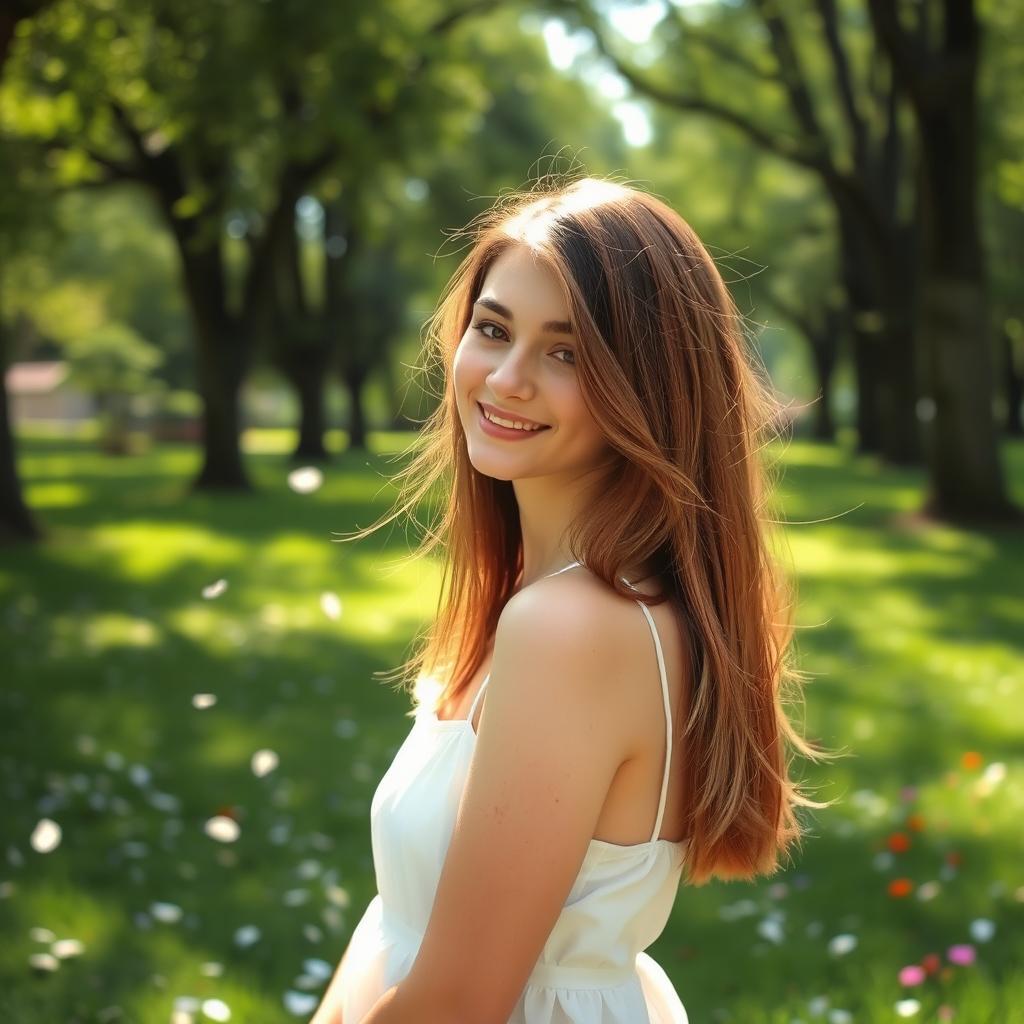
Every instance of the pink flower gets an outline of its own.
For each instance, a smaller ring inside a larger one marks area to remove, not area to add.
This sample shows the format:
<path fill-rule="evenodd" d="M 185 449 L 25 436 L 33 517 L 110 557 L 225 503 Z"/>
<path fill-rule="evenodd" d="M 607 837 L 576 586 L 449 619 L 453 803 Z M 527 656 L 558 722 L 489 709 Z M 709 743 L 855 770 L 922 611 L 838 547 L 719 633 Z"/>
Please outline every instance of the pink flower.
<path fill-rule="evenodd" d="M 947 1004 L 943 1004 L 938 1008 L 937 1015 L 938 1020 L 943 1021 L 949 1021 L 953 1020 L 955 1012 L 952 1006 Z"/>
<path fill-rule="evenodd" d="M 973 964 L 976 958 L 975 950 L 973 946 L 969 944 L 957 944 L 950 947 L 947 952 L 947 956 L 950 962 L 962 966 Z"/>
<path fill-rule="evenodd" d="M 909 965 L 901 969 L 899 973 L 899 981 L 901 985 L 906 986 L 920 985 L 926 978 L 926 973 L 923 967 L 916 965 Z"/>

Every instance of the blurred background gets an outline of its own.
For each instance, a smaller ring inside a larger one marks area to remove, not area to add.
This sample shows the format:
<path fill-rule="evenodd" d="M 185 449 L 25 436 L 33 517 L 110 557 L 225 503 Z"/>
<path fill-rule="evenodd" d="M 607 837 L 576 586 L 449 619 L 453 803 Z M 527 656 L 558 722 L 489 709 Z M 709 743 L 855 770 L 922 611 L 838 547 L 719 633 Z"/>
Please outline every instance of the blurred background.
<path fill-rule="evenodd" d="M 806 843 L 771 879 L 681 889 L 667 930 L 651 949 L 678 989 L 693 1022 L 1024 1021 L 1024 422 L 1024 9 L 992 0 L 553 0 L 549 4 L 498 0 L 9 0 L 0 11 L 0 464 L 0 1018 L 17 1024 L 308 1020 L 375 887 L 369 841 L 369 799 L 410 725 L 408 696 L 379 678 L 406 658 L 437 605 L 438 563 L 408 560 L 423 524 L 397 523 L 354 545 L 336 541 L 388 509 L 405 450 L 436 399 L 418 364 L 421 327 L 470 242 L 457 231 L 503 194 L 547 175 L 609 175 L 659 194 L 692 224 L 720 265 L 787 413 L 769 447 L 786 563 L 797 588 L 798 664 L 810 677 L 795 720 L 809 738 L 851 755 L 829 766 L 793 765 L 828 810 L 806 815 Z"/>

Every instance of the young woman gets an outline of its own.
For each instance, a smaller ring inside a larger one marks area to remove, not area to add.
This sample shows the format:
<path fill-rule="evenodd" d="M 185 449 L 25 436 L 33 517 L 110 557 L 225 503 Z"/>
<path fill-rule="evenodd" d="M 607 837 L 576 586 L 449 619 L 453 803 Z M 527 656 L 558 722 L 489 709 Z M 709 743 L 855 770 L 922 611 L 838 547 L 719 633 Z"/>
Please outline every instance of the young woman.
<path fill-rule="evenodd" d="M 744 344 L 741 319 L 706 248 L 678 214 L 650 194 L 607 180 L 587 178 L 506 198 L 471 226 L 473 246 L 448 285 L 427 333 L 427 368 L 441 370 L 441 402 L 421 433 L 398 507 L 371 530 L 412 509 L 442 480 L 448 503 L 421 551 L 444 545 L 443 599 L 433 628 L 408 668 L 417 699 L 414 725 L 375 792 L 370 811 L 377 895 L 366 909 L 312 1024 L 686 1024 L 684 1005 L 663 969 L 643 951 L 659 937 L 669 917 L 685 866 L 689 884 L 770 873 L 801 833 L 795 806 L 826 807 L 806 797 L 788 775 L 786 740 L 812 759 L 828 757 L 796 733 L 783 710 L 782 685 L 801 678 L 785 659 L 792 630 L 783 579 L 768 552 L 766 478 L 758 453 L 778 407 Z"/>

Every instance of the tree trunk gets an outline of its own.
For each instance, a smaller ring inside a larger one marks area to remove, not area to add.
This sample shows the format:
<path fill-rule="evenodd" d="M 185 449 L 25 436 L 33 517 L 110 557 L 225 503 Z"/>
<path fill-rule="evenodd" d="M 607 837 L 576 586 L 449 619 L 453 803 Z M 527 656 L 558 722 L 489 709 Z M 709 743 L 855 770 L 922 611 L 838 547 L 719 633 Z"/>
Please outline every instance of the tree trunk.
<path fill-rule="evenodd" d="M 222 338 L 213 338 L 201 335 L 199 339 L 199 389 L 203 405 L 203 466 L 193 486 L 196 490 L 230 490 L 247 491 L 252 489 L 242 460 L 241 447 L 240 396 L 245 367 L 239 347 Z"/>
<path fill-rule="evenodd" d="M 15 440 L 11 425 L 6 387 L 7 353 L 7 335 L 0 319 L 0 544 L 41 540 L 42 534 L 24 502 L 18 473 Z"/>
<path fill-rule="evenodd" d="M 1024 352 L 1019 352 L 1012 333 L 1004 327 L 1001 333 L 1003 343 L 1005 388 L 1005 395 L 1007 404 L 1005 430 L 1009 436 L 1018 437 L 1024 436 L 1024 419 L 1022 419 L 1022 404 L 1024 404 Z"/>
<path fill-rule="evenodd" d="M 820 394 L 813 408 L 813 420 L 812 435 L 815 440 L 832 443 L 835 439 L 835 424 L 832 412 L 832 403 L 834 360 L 831 354 L 824 354 L 821 344 L 815 344 L 811 347 L 820 389 Z"/>
<path fill-rule="evenodd" d="M 927 506 L 934 513 L 958 521 L 1015 518 L 1005 490 L 993 407 L 994 373 L 987 300 L 976 211 L 974 95 L 957 98 L 921 126 L 925 163 L 926 242 L 921 328 L 924 382 L 935 414 L 924 424 L 932 487 Z"/>
<path fill-rule="evenodd" d="M 911 100 L 920 146 L 920 201 L 923 247 L 919 348 L 925 409 L 923 437 L 929 472 L 929 493 L 924 507 L 928 513 L 956 522 L 1007 522 L 1023 518 L 1007 497 L 999 453 L 999 440 L 993 406 L 994 372 L 977 196 L 977 77 L 980 48 L 980 26 L 973 0 L 958 0 L 942 5 L 942 27 L 928 38 L 910 35 L 893 0 L 869 0 L 868 6 L 877 37 L 889 52 L 894 73 Z"/>
<path fill-rule="evenodd" d="M 252 487 L 245 470 L 241 451 L 240 392 L 248 367 L 251 339 L 243 323 L 228 312 L 227 289 L 218 241 L 203 248 L 196 247 L 191 232 L 195 229 L 189 224 L 183 224 L 171 217 L 183 269 L 183 278 L 196 340 L 198 389 L 203 406 L 202 419 L 203 465 L 192 487 L 196 490 L 226 490 L 249 491 Z"/>
<path fill-rule="evenodd" d="M 881 454 L 887 463 L 896 466 L 920 466 L 923 460 L 921 425 L 918 417 L 919 379 L 912 319 L 900 310 L 884 314 L 884 326 L 879 338 L 879 352 L 881 363 L 877 396 L 877 413 L 881 425 Z"/>
<path fill-rule="evenodd" d="M 300 406 L 299 434 L 297 444 L 291 456 L 293 460 L 312 461 L 328 461 L 331 457 L 323 439 L 327 428 L 325 409 L 326 360 L 316 358 L 314 353 L 306 352 L 306 359 L 292 361 L 285 371 L 287 378 L 295 389 Z"/>
<path fill-rule="evenodd" d="M 352 449 L 367 450 L 367 427 L 363 399 L 363 390 L 367 374 L 364 368 L 360 366 L 348 366 L 343 369 L 342 374 L 343 381 L 349 400 L 348 447 Z"/>

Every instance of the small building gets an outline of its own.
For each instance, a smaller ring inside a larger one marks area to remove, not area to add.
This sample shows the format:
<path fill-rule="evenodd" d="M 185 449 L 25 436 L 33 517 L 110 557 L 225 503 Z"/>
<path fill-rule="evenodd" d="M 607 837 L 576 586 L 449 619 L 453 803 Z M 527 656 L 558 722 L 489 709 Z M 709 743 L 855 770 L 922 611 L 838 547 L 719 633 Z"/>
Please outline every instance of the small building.
<path fill-rule="evenodd" d="M 96 415 L 95 400 L 69 381 L 70 367 L 65 360 L 14 363 L 6 370 L 5 381 L 12 429 L 17 429 L 18 424 L 30 421 L 79 422 L 90 419 Z"/>

